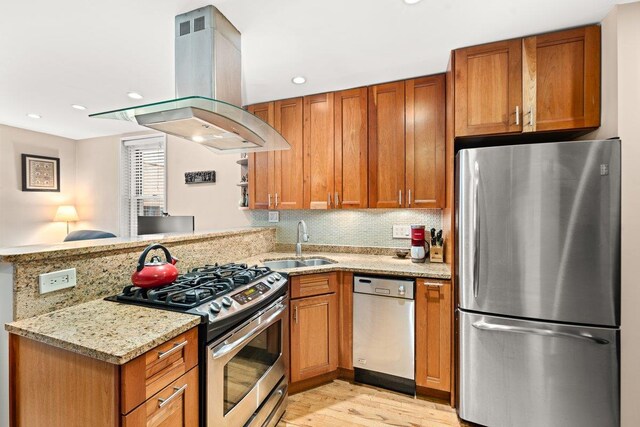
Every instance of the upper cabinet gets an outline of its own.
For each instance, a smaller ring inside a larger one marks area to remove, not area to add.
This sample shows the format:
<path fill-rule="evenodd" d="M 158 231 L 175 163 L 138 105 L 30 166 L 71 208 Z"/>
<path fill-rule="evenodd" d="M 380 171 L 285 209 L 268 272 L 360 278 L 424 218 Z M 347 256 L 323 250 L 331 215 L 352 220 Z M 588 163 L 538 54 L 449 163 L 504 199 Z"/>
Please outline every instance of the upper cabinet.
<path fill-rule="evenodd" d="M 523 42 L 523 131 L 543 131 L 599 127 L 600 123 L 600 27 L 595 25 L 586 27 L 525 38 Z"/>
<path fill-rule="evenodd" d="M 368 95 L 366 87 L 335 92 L 334 97 L 335 129 L 334 133 L 335 149 L 335 178 L 334 207 L 346 208 L 350 209 L 368 207 L 368 134 L 367 105 Z"/>
<path fill-rule="evenodd" d="M 304 209 L 328 209 L 334 207 L 335 164 L 334 141 L 334 93 L 326 93 L 304 97 L 304 142 L 303 146 L 304 156 Z"/>
<path fill-rule="evenodd" d="M 248 157 L 248 171 L 249 205 L 250 209 L 268 209 L 272 207 L 273 199 L 275 192 L 275 152 L 259 152 L 257 153 L 250 153 Z M 265 103 L 252 105 L 248 107 L 248 111 L 261 119 L 270 125 L 274 126 L 275 115 L 274 102 Z"/>
<path fill-rule="evenodd" d="M 406 184 L 406 200 L 405 207 L 414 208 L 443 208 L 445 202 L 445 77 L 442 74 L 405 81 L 406 102 L 406 152 L 405 156 Z"/>
<path fill-rule="evenodd" d="M 303 209 L 303 130 L 303 98 L 294 98 L 292 99 L 276 101 L 274 105 L 275 112 L 274 116 L 275 128 L 291 145 L 290 150 L 281 150 L 273 152 L 274 156 L 274 196 L 272 208 L 280 210 L 287 209 Z"/>
<path fill-rule="evenodd" d="M 404 206 L 405 164 L 405 81 L 398 81 L 369 87 L 369 207 L 376 208 L 396 208 Z"/>
<path fill-rule="evenodd" d="M 490 135 L 542 131 L 558 131 L 596 128 L 600 125 L 600 26 L 586 27 L 460 49 L 454 51 L 455 93 L 455 137 Z"/>
<path fill-rule="evenodd" d="M 518 39 L 455 50 L 455 136 L 463 136 L 518 132 L 522 130 L 520 115 L 522 108 L 522 40 Z"/>

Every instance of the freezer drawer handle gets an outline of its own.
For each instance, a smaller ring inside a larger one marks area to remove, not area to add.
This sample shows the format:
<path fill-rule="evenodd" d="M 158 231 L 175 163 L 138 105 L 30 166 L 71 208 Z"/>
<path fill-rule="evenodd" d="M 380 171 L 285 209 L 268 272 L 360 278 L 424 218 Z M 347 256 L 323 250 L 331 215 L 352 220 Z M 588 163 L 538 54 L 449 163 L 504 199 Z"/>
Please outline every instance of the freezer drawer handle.
<path fill-rule="evenodd" d="M 559 332 L 547 329 L 531 328 L 513 326 L 492 324 L 482 321 L 477 321 L 472 324 L 473 327 L 480 330 L 517 333 L 524 334 L 531 334 L 552 337 L 561 337 L 578 339 L 591 341 L 603 345 L 609 344 L 609 341 L 602 338 L 596 337 L 586 333 L 575 334 L 573 333 Z"/>

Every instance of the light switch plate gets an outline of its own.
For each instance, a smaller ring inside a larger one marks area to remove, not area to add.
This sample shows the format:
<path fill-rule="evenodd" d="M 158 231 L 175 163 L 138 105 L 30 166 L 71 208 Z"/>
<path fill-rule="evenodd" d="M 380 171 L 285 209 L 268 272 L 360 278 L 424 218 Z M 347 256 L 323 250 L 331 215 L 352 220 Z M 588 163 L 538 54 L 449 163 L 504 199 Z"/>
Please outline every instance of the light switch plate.
<path fill-rule="evenodd" d="M 278 223 L 279 221 L 279 211 L 269 211 L 268 214 L 268 222 L 273 223 Z"/>
<path fill-rule="evenodd" d="M 74 268 L 47 273 L 39 275 L 39 288 L 40 294 L 43 294 L 63 289 L 74 287 L 76 286 L 76 269 Z"/>
<path fill-rule="evenodd" d="M 410 239 L 410 234 L 411 226 L 409 225 L 393 225 L 392 230 L 392 238 L 399 239 Z"/>

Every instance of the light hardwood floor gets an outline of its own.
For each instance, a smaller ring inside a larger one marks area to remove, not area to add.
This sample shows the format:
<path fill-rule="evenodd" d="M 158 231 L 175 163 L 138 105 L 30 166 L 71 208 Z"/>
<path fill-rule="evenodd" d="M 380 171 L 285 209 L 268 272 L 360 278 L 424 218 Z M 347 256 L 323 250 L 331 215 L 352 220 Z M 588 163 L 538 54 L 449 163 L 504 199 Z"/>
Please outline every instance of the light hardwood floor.
<path fill-rule="evenodd" d="M 427 426 L 431 427 L 458 426 L 469 426 L 457 418 L 456 411 L 447 405 L 422 398 L 414 398 L 401 394 L 369 386 L 357 385 L 341 380 L 336 380 L 331 383 L 300 393 L 290 396 L 287 410 L 277 427 L 317 427 L 328 426 L 332 427 L 361 426 Z"/>

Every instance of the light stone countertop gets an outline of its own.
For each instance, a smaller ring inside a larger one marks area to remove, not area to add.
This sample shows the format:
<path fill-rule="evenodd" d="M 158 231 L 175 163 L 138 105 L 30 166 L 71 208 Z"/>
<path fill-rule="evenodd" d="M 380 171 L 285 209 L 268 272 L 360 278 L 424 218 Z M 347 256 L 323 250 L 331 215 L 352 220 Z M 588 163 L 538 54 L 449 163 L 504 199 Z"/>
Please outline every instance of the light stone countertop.
<path fill-rule="evenodd" d="M 306 252 L 303 248 L 302 259 L 321 258 L 337 262 L 320 266 L 303 267 L 277 270 L 288 273 L 290 276 L 335 271 L 349 271 L 369 274 L 414 277 L 448 280 L 452 278 L 449 266 L 444 263 L 414 263 L 408 258 L 402 259 L 389 255 L 377 255 L 353 253 L 313 252 Z M 270 252 L 245 259 L 240 261 L 249 264 L 261 264 L 265 261 L 288 259 L 301 259 L 296 257 L 294 252 Z"/>
<path fill-rule="evenodd" d="M 201 317 L 162 309 L 141 307 L 136 305 L 124 304 L 100 299 L 38 316 L 6 324 L 5 328 L 8 332 L 113 364 L 122 365 L 153 348 L 198 325 L 201 321 Z"/>
<path fill-rule="evenodd" d="M 199 324 L 201 317 L 155 308 L 148 308 L 135 305 L 123 304 L 99 299 L 42 315 L 10 323 L 4 326 L 8 332 L 114 364 L 121 365 Z M 410 259 L 400 259 L 387 255 L 377 255 L 354 253 L 316 252 L 303 252 L 302 259 L 323 258 L 337 262 L 321 266 L 277 270 L 285 272 L 292 276 L 296 275 L 336 271 L 349 271 L 371 274 L 427 278 L 446 280 L 452 278 L 448 264 L 432 263 L 412 263 Z M 271 260 L 296 258 L 294 253 L 280 252 L 270 252 L 238 261 L 252 265 Z"/>

